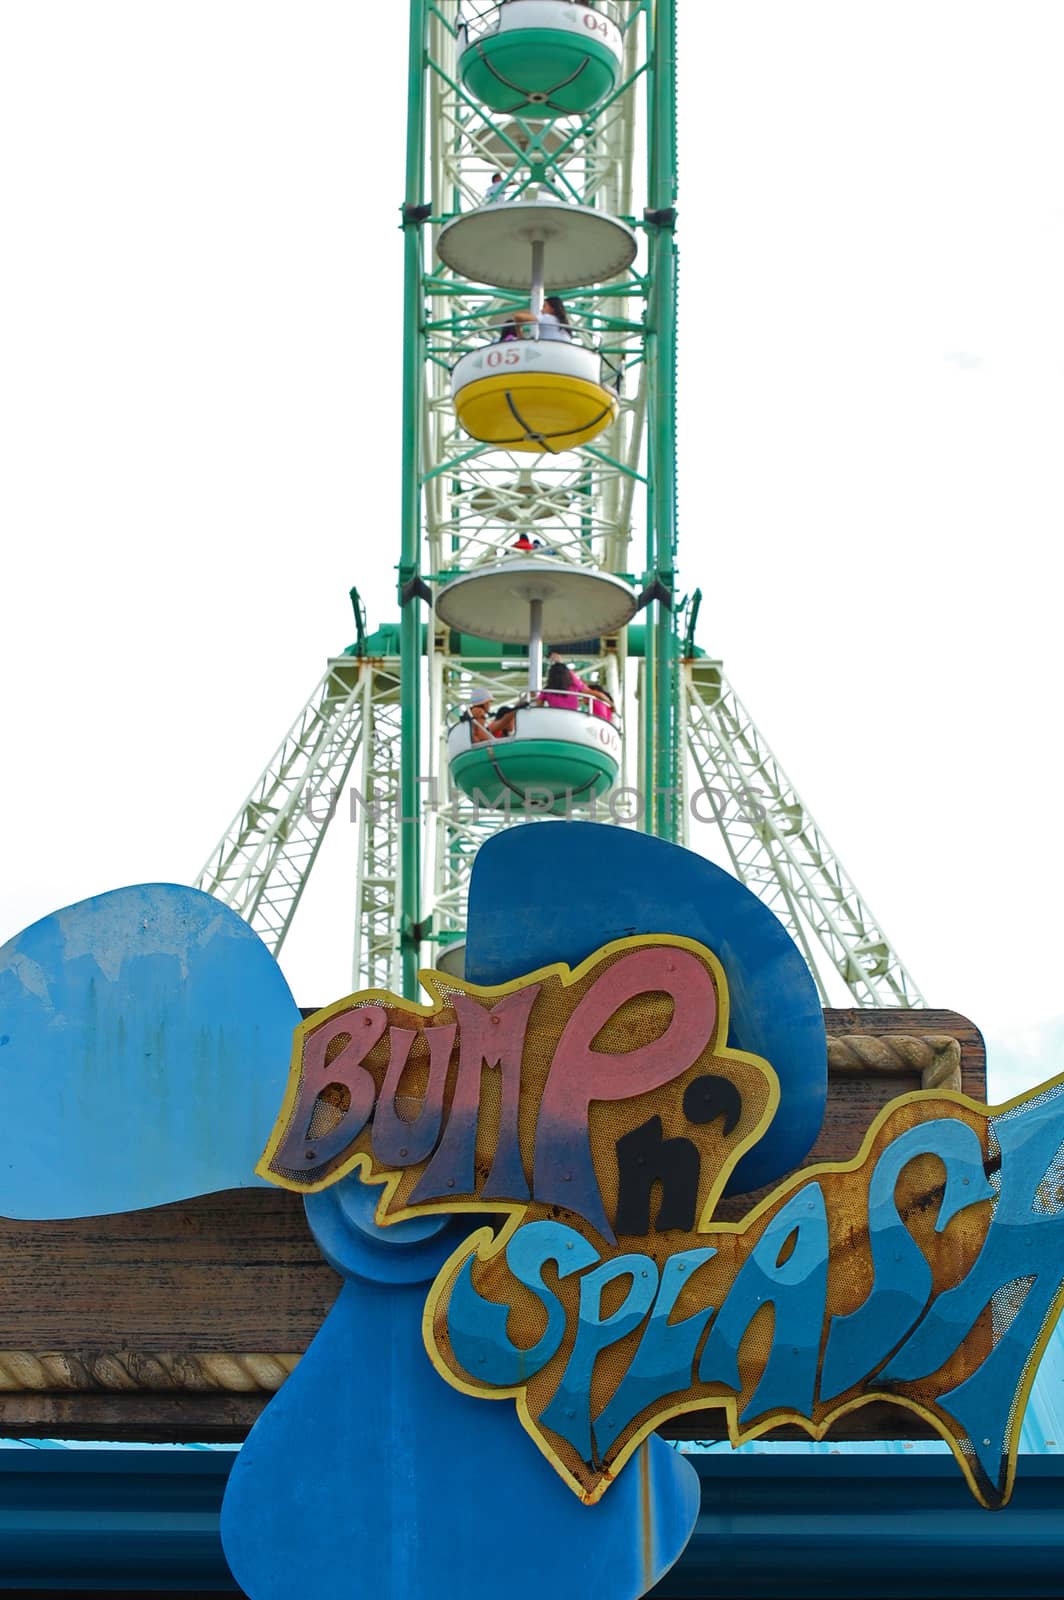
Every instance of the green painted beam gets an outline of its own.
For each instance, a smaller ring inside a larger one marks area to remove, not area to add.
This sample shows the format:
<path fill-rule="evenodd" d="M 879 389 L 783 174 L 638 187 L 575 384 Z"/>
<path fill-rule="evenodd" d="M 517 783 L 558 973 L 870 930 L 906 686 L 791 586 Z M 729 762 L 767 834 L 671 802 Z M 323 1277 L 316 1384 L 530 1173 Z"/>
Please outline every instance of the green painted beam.
<path fill-rule="evenodd" d="M 420 791 L 422 606 L 413 590 L 421 580 L 422 459 L 422 416 L 425 380 L 422 274 L 423 270 L 422 221 L 416 215 L 424 200 L 425 158 L 424 93 L 428 14 L 427 0 L 410 0 L 406 177 L 403 213 L 404 247 L 404 313 L 402 431 L 402 545 L 399 571 L 401 692 L 402 698 L 400 863 L 400 937 L 404 993 L 410 998 L 417 997 L 421 914 L 421 795 Z"/>
<path fill-rule="evenodd" d="M 678 534 L 677 523 L 676 401 L 678 292 L 677 255 L 674 232 L 677 185 L 676 0 L 658 0 L 653 13 L 650 51 L 648 131 L 648 190 L 647 225 L 650 272 L 647 351 L 649 382 L 649 497 L 647 578 L 657 597 L 651 601 L 647 637 L 647 692 L 643 709 L 645 762 L 644 783 L 648 799 L 648 830 L 671 841 L 678 837 L 680 817 L 674 794 L 680 779 L 678 645 L 673 604 Z"/>

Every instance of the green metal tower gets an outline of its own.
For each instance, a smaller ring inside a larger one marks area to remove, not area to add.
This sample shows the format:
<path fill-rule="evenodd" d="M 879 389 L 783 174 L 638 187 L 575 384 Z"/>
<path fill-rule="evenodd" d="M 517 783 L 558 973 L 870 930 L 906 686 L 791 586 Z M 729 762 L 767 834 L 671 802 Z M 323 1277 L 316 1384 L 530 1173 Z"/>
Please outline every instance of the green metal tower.
<path fill-rule="evenodd" d="M 524 102 L 520 111 L 499 114 L 462 87 L 461 56 L 477 47 L 459 36 L 460 23 L 481 24 L 481 41 L 522 7 L 466 7 L 413 0 L 411 7 L 405 244 L 405 417 L 422 423 L 407 430 L 404 456 L 401 674 L 404 687 L 403 816 L 400 871 L 405 984 L 414 982 L 427 922 L 438 940 L 461 932 L 462 910 L 455 898 L 464 881 L 471 846 L 502 819 L 449 814 L 455 798 L 427 820 L 438 847 L 433 882 L 423 883 L 422 844 L 428 774 L 444 788 L 443 763 L 423 760 L 421 739 L 422 651 L 419 626 L 426 590 L 513 548 L 514 529 L 532 524 L 550 557 L 624 576 L 632 574 L 636 523 L 645 520 L 645 558 L 638 589 L 648 600 L 642 710 L 641 790 L 655 799 L 642 824 L 670 838 L 677 837 L 677 642 L 674 585 L 676 533 L 675 452 L 676 310 L 675 239 L 675 0 L 602 7 L 622 43 L 617 84 L 584 114 L 544 117 L 542 104 Z M 493 295 L 439 260 L 440 231 L 463 211 L 481 209 L 496 170 L 507 178 L 502 204 L 513 208 L 534 197 L 592 209 L 617 218 L 643 235 L 639 262 L 605 283 L 579 285 L 567 301 L 620 379 L 620 415 L 604 435 L 575 452 L 541 452 L 521 482 L 521 457 L 462 436 L 454 427 L 448 390 L 450 368 L 518 297 L 505 291 Z M 477 676 L 466 645 L 433 627 L 428 650 L 435 716 L 450 713 Z M 626 637 L 597 642 L 620 667 L 627 664 Z M 563 6 L 538 6 L 534 23 L 554 25 Z M 635 133 L 646 128 L 646 161 L 639 161 Z M 505 656 L 491 662 L 507 690 Z M 638 188 L 647 208 L 636 212 Z"/>
<path fill-rule="evenodd" d="M 613 822 L 685 843 L 694 799 L 719 826 L 733 870 L 765 898 L 800 942 L 827 998 L 826 972 L 833 969 L 858 1005 L 919 1005 L 915 986 L 715 663 L 694 645 L 696 602 L 680 597 L 676 430 L 678 342 L 676 0 L 410 0 L 406 169 L 402 210 L 404 290 L 401 530 L 397 624 L 368 633 L 356 594 L 357 642 L 329 668 L 197 880 L 239 910 L 279 950 L 330 821 L 349 790 L 360 831 L 353 983 L 417 991 L 417 969 L 454 959 L 463 935 L 468 874 L 479 845 L 501 826 L 546 825 L 538 811 Z M 582 681 L 607 692 L 617 711 L 608 721 L 591 694 L 570 695 L 571 709 L 542 709 L 542 652 L 555 644 Z M 515 708 L 515 721 L 480 735 L 466 709 L 485 697 Z M 565 803 L 532 795 L 528 773 L 553 770 Z M 548 309 L 563 295 L 562 322 Z M 495 787 L 483 804 L 484 773 Z"/>

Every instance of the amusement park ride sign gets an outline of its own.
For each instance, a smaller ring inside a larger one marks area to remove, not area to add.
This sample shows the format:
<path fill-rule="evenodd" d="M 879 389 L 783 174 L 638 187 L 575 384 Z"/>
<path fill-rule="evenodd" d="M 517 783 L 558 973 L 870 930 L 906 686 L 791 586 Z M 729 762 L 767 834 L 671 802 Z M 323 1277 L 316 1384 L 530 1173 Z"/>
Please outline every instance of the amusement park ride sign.
<path fill-rule="evenodd" d="M 272 955 L 247 923 L 209 896 L 178 885 L 133 885 L 54 912 L 0 947 L 0 1214 L 10 1262 L 27 1289 L 9 1296 L 9 1388 L 29 1362 L 40 1401 L 0 1396 L 6 1431 L 59 1433 L 110 1379 L 151 1391 L 122 1399 L 166 1437 L 202 1439 L 195 1407 L 235 1363 L 283 1359 L 290 1374 L 263 1407 L 229 1473 L 219 1527 L 231 1574 L 252 1600 L 283 1600 L 309 1568 L 329 1592 L 483 1597 L 638 1600 L 681 1555 L 700 1514 L 699 1474 L 657 1431 L 697 1426 L 685 1414 L 715 1412 L 735 1444 L 785 1426 L 819 1439 L 848 1412 L 842 1430 L 883 1428 L 883 1412 L 904 1407 L 900 1431 L 932 1427 L 949 1443 L 978 1499 L 993 1508 L 1009 1499 L 1024 1404 L 1064 1292 L 1064 1077 L 994 1110 L 946 1086 L 851 1102 L 829 1085 L 825 1014 L 803 956 L 770 910 L 714 864 L 630 830 L 555 822 L 506 830 L 480 850 L 471 878 L 467 980 L 426 971 L 427 1005 L 371 989 L 303 1018 Z M 293 1343 L 250 1343 L 294 1313 L 304 1318 Z M 329 1286 L 307 1311 L 307 1274 L 320 1268 Z M 213 1202 L 219 1232 L 203 1236 L 199 1197 Z M 844 1159 L 808 1158 L 815 1140 Z M 306 1197 L 295 1208 L 268 1183 Z M 511 1427 L 514 1409 L 535 1450 Z"/>
<path fill-rule="evenodd" d="M 370 990 L 310 1016 L 297 1031 L 285 1104 L 258 1171 L 273 1183 L 310 1195 L 353 1175 L 380 1190 L 375 1221 L 383 1227 L 429 1214 L 469 1213 L 479 1221 L 439 1271 L 425 1303 L 423 1334 L 433 1365 L 452 1387 L 481 1399 L 514 1399 L 522 1425 L 571 1490 L 588 1504 L 600 1499 L 644 1438 L 665 1420 L 690 1410 L 723 1407 L 733 1444 L 791 1422 L 818 1439 L 842 1413 L 882 1400 L 917 1412 L 947 1440 L 980 1502 L 994 1508 L 1010 1497 L 1023 1406 L 1064 1292 L 1064 1078 L 992 1112 L 957 1093 L 933 1090 L 902 1095 L 877 1116 L 854 1159 L 795 1171 L 740 1223 L 716 1220 L 716 1207 L 740 1158 L 762 1139 L 780 1104 L 780 1079 L 767 1059 L 728 1047 L 729 995 L 723 966 L 711 950 L 688 938 L 653 936 L 612 941 L 574 969 L 556 964 L 491 989 L 428 973 L 429 1007 Z"/>

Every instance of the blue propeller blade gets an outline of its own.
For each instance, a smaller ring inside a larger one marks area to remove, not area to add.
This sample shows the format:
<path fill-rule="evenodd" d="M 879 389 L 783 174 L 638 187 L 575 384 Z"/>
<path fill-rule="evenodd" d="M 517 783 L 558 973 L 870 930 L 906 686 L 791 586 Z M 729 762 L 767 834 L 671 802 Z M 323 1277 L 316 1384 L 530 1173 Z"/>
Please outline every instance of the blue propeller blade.
<path fill-rule="evenodd" d="M 152 884 L 114 890 L 50 914 L 0 947 L 0 1214 L 15 1218 L 58 1219 L 135 1210 L 257 1182 L 252 1172 L 283 1095 L 298 1009 L 271 953 L 241 918 L 212 897 L 185 886 Z"/>
<path fill-rule="evenodd" d="M 434 1218 L 378 1229 L 372 1219 L 378 1193 L 352 1178 L 306 1201 L 308 1219 L 325 1254 L 346 1279 L 339 1298 L 300 1364 L 258 1421 L 234 1465 L 223 1506 L 221 1538 L 232 1572 L 251 1600 L 289 1600 L 295 1586 L 311 1587 L 344 1600 L 544 1600 L 636 1600 L 653 1586 L 684 1550 L 700 1511 L 699 1478 L 687 1460 L 658 1437 L 646 1441 L 598 1505 L 588 1508 L 567 1488 L 518 1425 L 512 1401 L 486 1403 L 453 1390 L 432 1369 L 422 1341 L 421 1321 L 430 1280 L 477 1219 L 445 1224 Z"/>

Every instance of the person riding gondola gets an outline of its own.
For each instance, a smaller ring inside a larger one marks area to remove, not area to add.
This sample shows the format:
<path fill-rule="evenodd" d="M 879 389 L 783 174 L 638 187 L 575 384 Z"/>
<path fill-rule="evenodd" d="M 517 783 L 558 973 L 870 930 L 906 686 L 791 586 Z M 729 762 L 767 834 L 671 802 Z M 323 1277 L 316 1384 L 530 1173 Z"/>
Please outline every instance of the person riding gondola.
<path fill-rule="evenodd" d="M 567 710 L 580 710 L 580 695 L 589 695 L 589 687 L 572 668 L 568 666 L 556 652 L 552 652 L 545 687 L 539 696 L 539 703 L 552 709 Z"/>
<path fill-rule="evenodd" d="M 560 297 L 552 294 L 544 300 L 543 309 L 538 320 L 538 331 L 540 340 L 562 340 L 571 341 L 572 335 L 567 313 Z"/>
<path fill-rule="evenodd" d="M 539 339 L 543 341 L 572 341 L 572 331 L 564 304 L 558 295 L 550 295 L 544 301 L 542 310 L 538 317 L 530 310 L 522 308 L 516 309 L 502 326 L 496 342 L 503 343 L 518 339 Z"/>
<path fill-rule="evenodd" d="M 485 742 L 492 737 L 489 721 L 492 699 L 490 692 L 485 691 L 472 695 L 467 707 L 461 714 L 460 721 L 470 724 L 470 738 L 473 743 Z"/>
<path fill-rule="evenodd" d="M 604 685 L 597 681 L 592 681 L 589 685 L 589 692 L 592 700 L 591 707 L 592 715 L 610 723 L 615 720 L 616 712 L 615 702 L 611 693 Z"/>

